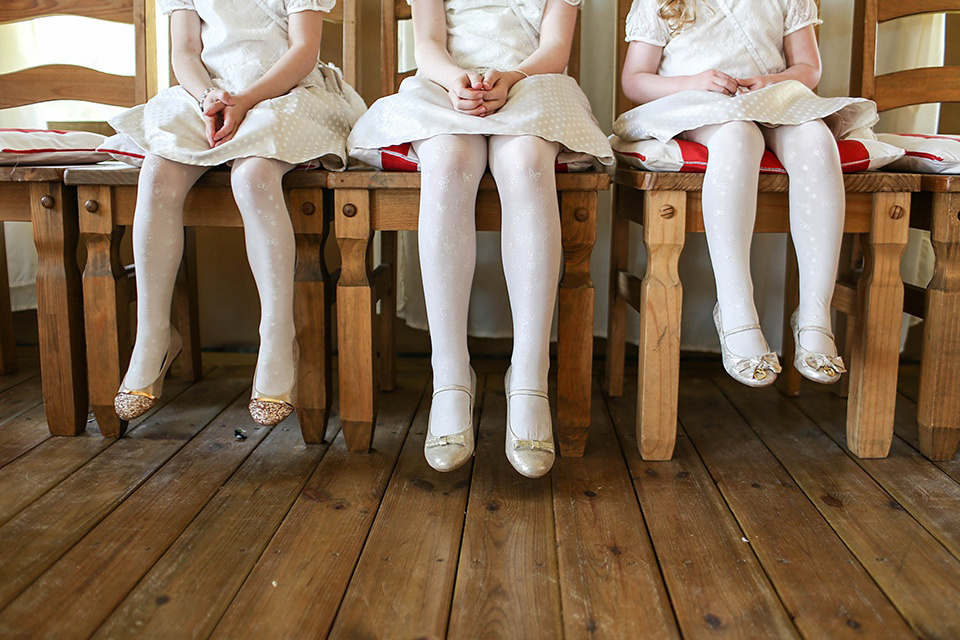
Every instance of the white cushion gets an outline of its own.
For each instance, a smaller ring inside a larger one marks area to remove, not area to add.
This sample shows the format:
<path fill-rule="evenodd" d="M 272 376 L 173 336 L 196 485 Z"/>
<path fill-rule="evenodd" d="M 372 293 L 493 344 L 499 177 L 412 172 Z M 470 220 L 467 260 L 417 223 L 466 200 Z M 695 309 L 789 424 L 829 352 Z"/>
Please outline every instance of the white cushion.
<path fill-rule="evenodd" d="M 0 129 L 0 165 L 62 165 L 94 163 L 110 159 L 108 154 L 96 152 L 97 147 L 106 139 L 103 135 L 89 132 L 24 129 Z"/>
<path fill-rule="evenodd" d="M 922 173 L 960 174 L 960 136 L 950 135 L 902 134 L 877 134 L 877 138 L 883 142 L 899 147 L 905 151 L 904 156 L 888 167 L 892 170 Z"/>

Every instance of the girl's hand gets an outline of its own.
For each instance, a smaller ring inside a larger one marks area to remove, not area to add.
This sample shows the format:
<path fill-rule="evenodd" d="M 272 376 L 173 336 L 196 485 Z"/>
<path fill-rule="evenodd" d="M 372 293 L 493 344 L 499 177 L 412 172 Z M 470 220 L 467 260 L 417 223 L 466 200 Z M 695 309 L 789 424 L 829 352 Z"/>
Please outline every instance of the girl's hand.
<path fill-rule="evenodd" d="M 483 93 L 483 104 L 486 109 L 485 115 L 489 115 L 499 110 L 506 102 L 508 94 L 512 87 L 524 77 L 521 73 L 514 71 L 509 71 L 489 70 L 483 77 L 484 92 Z"/>
<path fill-rule="evenodd" d="M 720 71 L 714 70 L 710 70 L 689 77 L 689 85 L 687 88 L 693 90 L 703 90 L 720 93 L 731 96 L 736 95 L 739 89 L 738 83 L 736 79 Z"/>
<path fill-rule="evenodd" d="M 737 79 L 738 84 L 743 92 L 750 92 L 758 90 L 777 83 L 780 80 L 773 76 L 765 75 Z"/>
<path fill-rule="evenodd" d="M 202 101 L 201 106 L 203 116 L 206 138 L 211 148 L 216 146 L 215 134 L 220 130 L 223 125 L 224 115 L 223 111 L 228 106 L 234 105 L 234 97 L 228 92 L 221 89 L 215 89 L 207 94 Z"/>
<path fill-rule="evenodd" d="M 231 101 L 220 110 L 217 115 L 222 115 L 222 124 L 212 137 L 212 146 L 217 147 L 231 140 L 251 107 L 254 106 L 252 101 L 241 93 L 232 96 L 228 95 Z"/>
<path fill-rule="evenodd" d="M 448 95 L 455 110 L 468 115 L 482 116 L 487 112 L 484 103 L 484 81 L 478 72 L 469 71 L 455 78 L 448 91 Z"/>

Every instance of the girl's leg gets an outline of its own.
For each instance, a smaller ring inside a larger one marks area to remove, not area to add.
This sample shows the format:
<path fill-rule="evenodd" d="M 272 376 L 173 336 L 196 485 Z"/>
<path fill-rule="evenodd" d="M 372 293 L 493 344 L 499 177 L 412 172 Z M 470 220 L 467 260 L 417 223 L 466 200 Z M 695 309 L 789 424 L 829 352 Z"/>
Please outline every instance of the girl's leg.
<path fill-rule="evenodd" d="M 467 345 L 467 323 L 469 302 L 476 261 L 475 203 L 478 186 L 487 163 L 486 141 L 482 135 L 441 135 L 414 144 L 420 160 L 422 174 L 418 237 L 420 262 L 432 350 L 432 364 L 435 388 L 448 385 L 470 386 L 470 366 Z M 463 429 L 463 416 L 469 414 L 470 400 L 464 393 L 440 393 L 434 399 L 431 410 L 430 432 L 432 436 L 450 435 Z"/>
<path fill-rule="evenodd" d="M 560 145 L 532 136 L 492 136 L 489 143 L 491 171 L 497 183 L 502 205 L 502 225 L 501 238 L 503 263 L 513 319 L 514 337 L 510 383 L 512 388 L 546 391 L 549 366 L 549 343 L 562 257 L 560 220 L 554 167 Z M 517 436 L 522 439 L 548 440 L 552 437 L 549 410 L 543 411 L 546 400 L 538 396 L 518 395 L 511 399 L 511 422 Z"/>
<path fill-rule="evenodd" d="M 191 187 L 209 167 L 182 164 L 148 153 L 140 171 L 133 228 L 133 250 L 137 273 L 137 333 L 130 364 L 123 383 L 129 389 L 141 389 L 152 383 L 157 377 L 166 354 L 170 335 L 170 310 L 174 286 L 183 251 L 183 207 L 185 198 Z"/>
<path fill-rule="evenodd" d="M 752 122 L 731 122 L 718 125 L 711 125 L 685 132 L 684 137 L 708 146 L 709 158 L 703 185 L 702 205 L 708 247 L 714 271 L 719 304 L 724 331 L 760 322 L 753 298 L 753 285 L 750 273 L 750 250 L 756 214 L 759 165 L 764 149 L 764 140 L 758 126 Z M 768 350 L 760 329 L 732 334 L 725 340 L 732 353 L 747 357 L 764 354 Z"/>
<path fill-rule="evenodd" d="M 295 166 L 276 160 L 254 157 L 235 160 L 231 172 L 231 183 L 235 199 L 243 219 L 246 249 L 249 263 L 254 276 L 261 302 L 260 344 L 254 388 L 264 396 L 276 396 L 288 392 L 294 384 L 293 342 L 295 337 L 293 314 L 293 295 L 295 256 L 294 232 L 281 187 L 282 176 Z"/>
<path fill-rule="evenodd" d="M 836 281 L 845 210 L 845 193 L 839 154 L 835 139 L 821 119 L 800 125 L 769 128 L 764 131 L 767 146 L 775 153 L 787 170 L 790 178 L 790 190 L 789 195 L 791 232 L 797 253 L 800 279 L 799 326 L 818 326 L 831 329 L 830 305 Z M 836 356 L 836 347 L 830 337 L 819 332 L 809 331 L 800 336 L 805 349 Z"/>

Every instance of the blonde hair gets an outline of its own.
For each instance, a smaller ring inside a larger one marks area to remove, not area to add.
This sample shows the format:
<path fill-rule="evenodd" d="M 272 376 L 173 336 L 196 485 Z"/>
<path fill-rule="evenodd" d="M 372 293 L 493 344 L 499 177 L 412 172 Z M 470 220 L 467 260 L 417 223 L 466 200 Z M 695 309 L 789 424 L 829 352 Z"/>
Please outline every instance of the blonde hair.
<path fill-rule="evenodd" d="M 697 0 L 660 0 L 658 13 L 659 17 L 665 21 L 671 31 L 671 35 L 675 35 L 694 22 L 696 18 L 694 5 Z"/>

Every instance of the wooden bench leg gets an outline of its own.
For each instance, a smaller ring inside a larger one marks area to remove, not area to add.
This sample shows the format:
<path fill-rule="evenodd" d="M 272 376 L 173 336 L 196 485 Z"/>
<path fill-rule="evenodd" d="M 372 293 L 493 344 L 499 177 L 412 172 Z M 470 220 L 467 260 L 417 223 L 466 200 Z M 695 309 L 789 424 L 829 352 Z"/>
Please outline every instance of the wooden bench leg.
<path fill-rule="evenodd" d="M 686 192 L 645 192 L 643 240 L 647 254 L 646 271 L 641 285 L 637 423 L 637 440 L 642 458 L 646 460 L 666 460 L 671 459 L 676 439 L 682 297 L 682 287 L 678 272 L 678 262 L 685 240 Z"/>
<path fill-rule="evenodd" d="M 202 378 L 202 366 L 200 342 L 196 239 L 194 227 L 186 227 L 184 231 L 184 246 L 183 257 L 177 277 L 173 300 L 174 320 L 178 331 L 182 339 L 183 345 L 179 361 L 180 372 L 183 379 L 192 382 Z"/>
<path fill-rule="evenodd" d="M 0 374 L 9 374 L 16 370 L 17 360 L 15 348 L 15 337 L 9 290 L 9 281 L 5 246 L 4 223 L 0 220 Z"/>
<path fill-rule="evenodd" d="M 781 360 L 782 372 L 778 375 L 777 384 L 784 394 L 790 396 L 798 396 L 801 390 L 802 376 L 793 364 L 795 352 L 795 348 L 790 319 L 799 302 L 799 277 L 797 257 L 791 234 L 787 233 L 787 238 L 784 286 L 784 311 L 782 327 L 782 337 Z"/>
<path fill-rule="evenodd" d="M 312 445 L 323 442 L 331 410 L 332 396 L 331 361 L 332 355 L 330 335 L 331 327 L 331 306 L 327 299 L 330 295 L 330 276 L 325 267 L 324 246 L 329 233 L 330 205 L 321 190 L 294 190 L 290 193 L 289 204 L 294 224 L 297 256 L 295 278 L 294 310 L 299 350 L 296 410 L 304 441 Z"/>
<path fill-rule="evenodd" d="M 383 391 L 393 391 L 395 384 L 395 353 L 394 330 L 396 320 L 398 267 L 397 260 L 397 231 L 381 231 L 381 264 L 389 265 L 389 283 L 384 289 L 380 298 L 379 333 L 378 339 L 379 345 L 379 388 Z"/>
<path fill-rule="evenodd" d="M 957 390 L 960 377 L 960 253 L 960 194 L 934 194 L 931 238 L 935 255 L 934 273 L 926 292 L 925 310 L 918 409 L 918 427 L 921 452 L 932 459 L 952 459 L 960 443 L 960 394 Z"/>
<path fill-rule="evenodd" d="M 31 184 L 31 202 L 33 235 L 38 254 L 37 289 L 41 376 L 46 417 L 52 435 L 76 435 L 85 431 L 88 412 L 88 401 L 81 276 L 77 260 L 79 233 L 76 190 L 59 182 Z"/>
<path fill-rule="evenodd" d="M 558 439 L 561 456 L 582 457 L 585 448 L 590 424 L 594 312 L 594 288 L 590 275 L 590 260 L 596 239 L 596 223 L 598 196 L 597 191 L 578 191 L 560 193 L 560 207 L 564 270 L 559 286 L 559 303 L 557 360 L 558 394 Z"/>
<path fill-rule="evenodd" d="M 608 317 L 604 382 L 605 389 L 610 396 L 617 397 L 623 395 L 623 388 L 626 334 L 626 300 L 620 295 L 619 284 L 619 273 L 629 269 L 629 220 L 620 213 L 620 206 L 628 206 L 624 194 L 628 187 L 614 185 L 612 202 L 610 273 L 608 288 Z"/>
<path fill-rule="evenodd" d="M 83 205 L 80 211 L 80 228 L 87 250 L 87 261 L 83 276 L 84 321 L 87 343 L 88 380 L 91 402 L 102 435 L 109 437 L 121 437 L 126 429 L 128 423 L 118 417 L 114 409 L 114 398 L 120 384 L 124 366 L 129 360 L 130 351 L 129 300 L 124 268 L 120 258 L 119 248 L 124 229 L 114 225 L 111 187 L 80 187 L 79 200 Z"/>
<path fill-rule="evenodd" d="M 900 260 L 907 240 L 910 202 L 910 193 L 879 193 L 874 195 L 871 231 L 863 244 L 864 270 L 858 284 L 854 339 L 852 353 L 850 389 L 847 412 L 847 439 L 850 450 L 860 458 L 878 458 L 887 456 L 892 440 L 903 304 L 903 287 L 900 275 Z"/>
<path fill-rule="evenodd" d="M 341 426 L 348 450 L 354 452 L 367 452 L 371 446 L 376 415 L 376 360 L 373 345 L 375 302 L 371 281 L 372 245 L 373 232 L 370 219 L 370 196 L 368 191 L 361 189 L 336 189 L 334 211 L 335 227 L 342 263 L 337 295 L 338 304 L 337 317 L 339 352 L 339 385 Z"/>
<path fill-rule="evenodd" d="M 845 234 L 841 246 L 838 275 L 838 282 L 849 283 L 855 282 L 855 273 L 862 261 L 862 254 L 860 250 L 860 234 Z M 843 358 L 848 367 L 852 361 L 852 346 L 854 342 L 854 331 L 855 325 L 853 318 L 844 313 L 838 313 L 834 325 L 835 340 L 838 352 Z M 848 397 L 850 385 L 850 375 L 843 375 L 839 381 L 831 386 L 835 395 L 844 398 Z"/>

